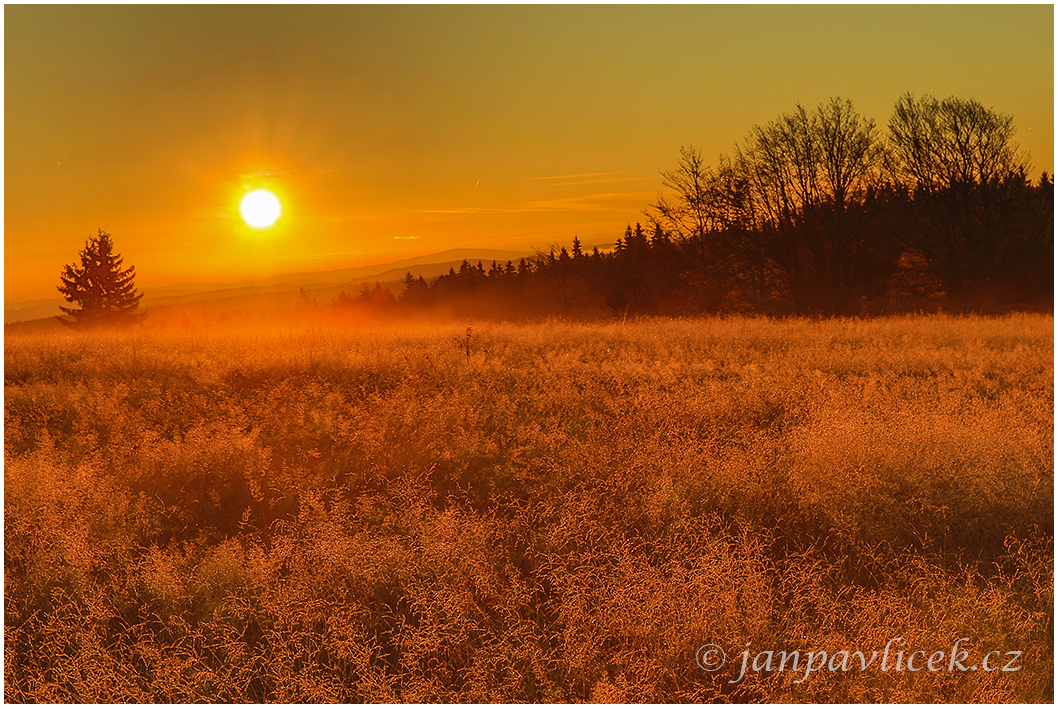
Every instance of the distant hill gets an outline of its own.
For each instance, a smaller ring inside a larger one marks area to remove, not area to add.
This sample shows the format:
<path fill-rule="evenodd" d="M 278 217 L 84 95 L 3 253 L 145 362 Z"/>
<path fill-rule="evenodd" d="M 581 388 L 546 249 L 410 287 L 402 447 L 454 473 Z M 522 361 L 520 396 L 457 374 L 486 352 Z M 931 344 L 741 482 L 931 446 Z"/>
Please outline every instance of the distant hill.
<path fill-rule="evenodd" d="M 343 289 L 352 296 L 362 283 L 400 281 L 410 271 L 415 277 L 434 278 L 461 264 L 464 259 L 475 264 L 480 261 L 487 265 L 494 261 L 503 263 L 533 254 L 529 251 L 516 251 L 492 249 L 451 249 L 437 253 L 378 265 L 324 271 L 281 274 L 259 279 L 246 279 L 230 282 L 181 284 L 146 290 L 141 305 L 146 309 L 186 304 L 219 301 L 242 304 L 269 296 L 266 300 L 279 304 L 287 299 L 283 295 L 304 289 L 323 303 L 325 298 L 335 296 Z M 59 298 L 5 303 L 4 322 L 9 323 L 40 319 L 60 315 L 59 306 L 66 303 Z"/>
<path fill-rule="evenodd" d="M 4 323 L 26 321 L 60 315 L 59 306 L 66 303 L 60 298 L 16 302 L 10 304 L 5 302 L 4 309 Z"/>
<path fill-rule="evenodd" d="M 453 262 L 460 263 L 465 259 L 475 263 L 479 260 L 489 263 L 493 260 L 504 261 L 530 255 L 532 251 L 515 251 L 491 249 L 451 249 L 445 251 L 393 262 L 368 266 L 313 272 L 301 272 L 281 274 L 258 279 L 248 279 L 219 283 L 204 283 L 181 284 L 151 290 L 148 295 L 152 298 L 158 298 L 216 291 L 227 291 L 244 288 L 269 288 L 277 286 L 293 286 L 299 288 L 322 287 L 339 284 L 344 284 L 377 278 L 381 274 L 395 270 L 405 271 L 414 266 L 431 266 Z"/>

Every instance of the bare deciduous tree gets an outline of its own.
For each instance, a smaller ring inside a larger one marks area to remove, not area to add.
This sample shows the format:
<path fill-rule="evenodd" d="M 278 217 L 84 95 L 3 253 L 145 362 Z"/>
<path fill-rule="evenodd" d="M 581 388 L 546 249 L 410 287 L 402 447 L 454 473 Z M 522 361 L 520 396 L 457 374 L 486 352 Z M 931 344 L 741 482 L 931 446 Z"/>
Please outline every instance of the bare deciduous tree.
<path fill-rule="evenodd" d="M 775 265 L 784 289 L 800 308 L 845 313 L 855 312 L 861 300 L 880 291 L 896 257 L 894 253 L 871 235 L 864 203 L 879 175 L 880 144 L 873 121 L 857 113 L 850 101 L 837 98 L 810 111 L 800 105 L 793 111 L 764 126 L 756 126 L 736 154 L 740 170 L 750 186 L 752 214 L 766 252 Z"/>
<path fill-rule="evenodd" d="M 1012 117 L 986 108 L 977 101 L 951 97 L 939 100 L 932 96 L 923 96 L 916 100 L 909 92 L 898 100 L 889 123 L 889 158 L 887 165 L 896 181 L 918 190 L 941 190 L 963 185 L 986 184 L 1029 169 L 1027 160 L 1013 140 L 1016 129 Z"/>
<path fill-rule="evenodd" d="M 1005 304 L 1001 301 L 1022 299 L 1017 273 L 1024 270 L 1023 266 L 1052 256 L 1042 235 L 1045 230 L 1040 225 L 1026 223 L 1036 212 L 1030 208 L 1031 188 L 1027 179 L 1030 164 L 1013 139 L 1016 131 L 1012 116 L 996 112 L 971 99 L 918 97 L 908 93 L 899 99 L 890 120 L 886 168 L 892 180 L 910 193 L 906 244 L 920 254 L 925 267 L 940 280 L 950 303 L 959 307 L 992 308 Z"/>

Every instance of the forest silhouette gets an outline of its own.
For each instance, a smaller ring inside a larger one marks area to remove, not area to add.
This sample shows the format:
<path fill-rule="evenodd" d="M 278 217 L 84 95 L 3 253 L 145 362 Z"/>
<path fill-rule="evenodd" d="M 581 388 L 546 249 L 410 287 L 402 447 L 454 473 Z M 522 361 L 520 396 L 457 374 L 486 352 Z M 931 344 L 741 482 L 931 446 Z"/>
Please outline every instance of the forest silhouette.
<path fill-rule="evenodd" d="M 331 305 L 336 312 L 366 311 L 381 314 L 449 314 L 474 317 L 745 314 L 788 315 L 866 315 L 928 310 L 992 313 L 1015 309 L 1050 309 L 1053 296 L 1053 178 L 1045 172 L 1033 183 L 1028 158 L 1017 149 L 1013 119 L 973 100 L 905 95 L 897 102 L 884 135 L 847 100 L 835 98 L 810 110 L 800 105 L 766 125 L 755 127 L 731 155 L 721 155 L 714 168 L 695 147 L 682 148 L 676 169 L 662 174 L 670 196 L 662 196 L 645 211 L 645 224 L 628 225 L 612 250 L 585 250 L 576 236 L 570 248 L 556 245 L 534 257 L 488 265 L 468 262 L 431 282 L 408 273 L 399 295 L 380 285 L 362 287 L 356 297 L 343 292 Z"/>
<path fill-rule="evenodd" d="M 729 314 L 765 315 L 862 316 L 928 311 L 993 313 L 1053 309 L 1053 178 L 1045 172 L 1033 183 L 1028 158 L 1018 150 L 1013 119 L 970 99 L 906 95 L 898 99 L 884 134 L 847 99 L 835 98 L 810 110 L 800 105 L 767 124 L 755 126 L 730 155 L 720 155 L 713 167 L 695 147 L 682 147 L 676 168 L 661 174 L 666 191 L 644 211 L 644 223 L 629 224 L 611 249 L 585 249 L 576 235 L 569 248 L 557 244 L 517 261 L 464 263 L 431 281 L 408 272 L 402 284 L 364 284 L 354 296 L 343 290 L 329 304 L 336 318 L 449 317 L 516 319 L 551 317 L 594 319 L 643 315 L 686 316 Z M 110 236 L 101 230 L 81 254 L 81 264 L 65 266 L 59 291 L 80 309 L 62 308 L 75 327 L 140 322 L 132 268 L 122 270 Z M 295 304 L 295 315 L 321 314 L 320 303 L 302 288 Z"/>

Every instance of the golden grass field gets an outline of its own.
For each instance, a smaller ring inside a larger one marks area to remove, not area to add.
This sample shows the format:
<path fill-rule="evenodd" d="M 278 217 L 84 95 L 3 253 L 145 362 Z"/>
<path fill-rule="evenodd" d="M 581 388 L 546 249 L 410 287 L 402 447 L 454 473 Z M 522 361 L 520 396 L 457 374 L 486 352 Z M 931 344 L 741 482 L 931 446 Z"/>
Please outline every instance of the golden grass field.
<path fill-rule="evenodd" d="M 254 701 L 520 702 L 643 701 L 1051 702 L 1053 698 L 1053 316 L 1021 314 L 998 318 L 927 316 L 855 320 L 652 320 L 607 324 L 489 324 L 435 325 L 111 333 L 8 334 L 5 343 L 5 700 L 9 702 Z M 890 671 L 750 672 L 739 682 L 736 655 L 745 648 L 792 652 L 878 650 L 897 636 L 912 650 L 949 650 L 961 638 L 972 662 L 991 650 L 1023 652 L 1013 672 Z M 696 650 L 707 643 L 727 649 L 729 665 L 710 674 L 696 664 Z"/>

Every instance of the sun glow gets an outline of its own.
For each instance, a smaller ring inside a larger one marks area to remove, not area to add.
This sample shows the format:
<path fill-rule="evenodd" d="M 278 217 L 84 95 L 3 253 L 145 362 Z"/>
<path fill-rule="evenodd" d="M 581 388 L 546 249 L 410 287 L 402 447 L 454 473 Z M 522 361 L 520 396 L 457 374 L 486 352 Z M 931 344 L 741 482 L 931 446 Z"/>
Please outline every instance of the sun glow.
<path fill-rule="evenodd" d="M 273 225 L 281 214 L 281 206 L 277 197 L 272 193 L 262 188 L 248 193 L 243 198 L 240 204 L 240 211 L 243 218 L 248 225 L 255 228 L 267 228 Z"/>

